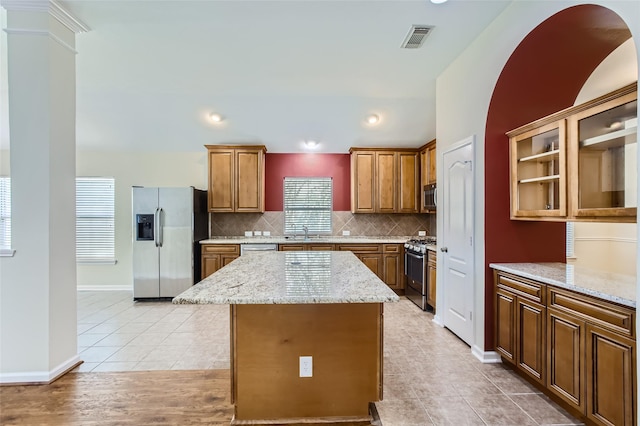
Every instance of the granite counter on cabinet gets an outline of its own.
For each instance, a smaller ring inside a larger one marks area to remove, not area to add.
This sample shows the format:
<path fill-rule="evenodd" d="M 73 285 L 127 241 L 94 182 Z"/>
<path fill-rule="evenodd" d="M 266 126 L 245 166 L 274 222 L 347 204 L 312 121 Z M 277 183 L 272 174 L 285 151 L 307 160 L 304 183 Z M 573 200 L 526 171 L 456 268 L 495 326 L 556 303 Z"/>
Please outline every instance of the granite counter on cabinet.
<path fill-rule="evenodd" d="M 226 237 L 213 237 L 205 240 L 201 240 L 200 244 L 273 244 L 307 244 L 316 243 L 339 244 L 401 244 L 413 237 L 407 236 L 314 236 L 305 239 L 300 236 L 296 237 L 274 236 L 260 236 L 244 237 L 240 236 Z"/>
<path fill-rule="evenodd" d="M 242 256 L 203 280 L 175 298 L 172 302 L 181 304 L 283 304 L 344 303 L 373 303 L 394 302 L 399 300 L 398 296 L 379 278 L 374 274 L 351 252 L 288 252 L 266 251 Z"/>
<path fill-rule="evenodd" d="M 330 251 L 326 252 L 302 251 L 283 252 L 268 251 L 251 253 L 240 257 L 175 298 L 175 304 L 230 304 L 231 325 L 231 401 L 234 406 L 234 416 L 230 424 L 259 424 L 349 422 L 370 422 L 369 403 L 382 400 L 383 324 L 383 303 L 399 301 L 399 297 L 351 252 Z"/>
<path fill-rule="evenodd" d="M 489 265 L 493 269 L 513 274 L 580 293 L 623 305 L 632 308 L 636 308 L 636 277 L 627 275 L 597 271 L 569 264 L 559 263 L 493 263 Z"/>

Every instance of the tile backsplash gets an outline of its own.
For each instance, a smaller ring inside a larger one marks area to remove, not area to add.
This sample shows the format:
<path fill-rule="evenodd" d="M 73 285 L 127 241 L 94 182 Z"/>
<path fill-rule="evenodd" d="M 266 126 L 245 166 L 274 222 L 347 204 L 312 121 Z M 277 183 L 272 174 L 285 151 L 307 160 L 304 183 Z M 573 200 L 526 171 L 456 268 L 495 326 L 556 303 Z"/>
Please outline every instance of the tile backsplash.
<path fill-rule="evenodd" d="M 342 235 L 342 231 L 350 231 L 350 236 L 407 236 L 418 235 L 418 231 L 425 230 L 427 235 L 436 236 L 436 214 L 354 214 L 349 211 L 333 211 L 332 216 L 333 235 Z M 211 214 L 211 236 L 243 236 L 245 231 L 270 231 L 272 236 L 282 236 L 284 232 L 284 213 L 280 211 L 268 211 L 264 213 L 219 213 Z"/>

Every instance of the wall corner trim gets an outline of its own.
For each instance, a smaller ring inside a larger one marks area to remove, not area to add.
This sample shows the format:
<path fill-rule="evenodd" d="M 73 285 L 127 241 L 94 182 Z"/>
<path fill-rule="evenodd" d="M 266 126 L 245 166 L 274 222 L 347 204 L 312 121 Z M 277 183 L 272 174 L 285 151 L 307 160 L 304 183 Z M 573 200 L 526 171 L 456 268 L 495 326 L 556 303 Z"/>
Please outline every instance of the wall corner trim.
<path fill-rule="evenodd" d="M 472 354 L 479 360 L 483 363 L 501 363 L 501 357 L 497 352 L 493 351 L 484 351 L 475 344 L 472 348 Z"/>
<path fill-rule="evenodd" d="M 18 373 L 0 373 L 0 384 L 11 384 L 15 385 L 26 384 L 49 384 L 74 368 L 83 362 L 77 354 L 76 354 L 50 371 L 16 372 Z"/>

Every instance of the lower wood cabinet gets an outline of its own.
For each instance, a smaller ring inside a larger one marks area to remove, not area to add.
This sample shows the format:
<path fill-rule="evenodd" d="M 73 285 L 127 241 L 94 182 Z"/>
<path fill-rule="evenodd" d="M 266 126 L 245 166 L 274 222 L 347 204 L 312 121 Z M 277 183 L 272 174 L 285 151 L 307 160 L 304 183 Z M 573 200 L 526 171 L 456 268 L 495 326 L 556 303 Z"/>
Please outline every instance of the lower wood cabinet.
<path fill-rule="evenodd" d="M 497 271 L 494 275 L 495 279 L 496 350 L 504 360 L 515 365 L 517 370 L 540 384 L 551 394 L 563 401 L 572 412 L 581 414 L 589 424 L 604 425 L 636 425 L 637 403 L 635 321 L 635 310 L 627 307 L 564 289 Z"/>
<path fill-rule="evenodd" d="M 352 251 L 360 260 L 392 289 L 398 292 L 404 291 L 405 285 L 403 244 L 336 244 L 336 250 L 341 251 Z"/>
<path fill-rule="evenodd" d="M 206 244 L 201 247 L 202 254 L 201 255 L 201 279 L 203 279 L 225 266 L 240 256 L 240 246 L 237 244 Z"/>
<path fill-rule="evenodd" d="M 546 318 L 546 307 L 543 305 L 546 285 L 508 275 L 498 273 L 495 278 L 496 286 L 496 313 L 497 335 L 496 349 L 506 360 L 514 364 L 535 381 L 543 385 L 545 384 L 546 338 L 545 322 Z"/>
<path fill-rule="evenodd" d="M 432 307 L 435 313 L 436 305 L 436 274 L 437 254 L 433 251 L 429 251 L 427 255 L 427 280 L 428 284 L 427 293 L 427 303 Z"/>

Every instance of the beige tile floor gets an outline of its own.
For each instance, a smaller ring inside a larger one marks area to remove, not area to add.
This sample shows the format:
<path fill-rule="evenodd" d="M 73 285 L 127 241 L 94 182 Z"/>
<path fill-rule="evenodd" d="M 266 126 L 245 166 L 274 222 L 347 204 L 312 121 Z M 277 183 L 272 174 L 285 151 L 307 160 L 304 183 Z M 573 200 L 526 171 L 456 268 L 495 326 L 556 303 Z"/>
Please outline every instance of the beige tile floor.
<path fill-rule="evenodd" d="M 404 298 L 400 303 L 385 305 L 384 400 L 376 404 L 383 426 L 461 425 L 560 425 L 580 423 L 510 370 L 499 364 L 483 364 L 471 355 L 470 348 L 450 332 L 434 323 L 432 314 L 421 311 Z M 78 346 L 81 358 L 85 361 L 76 371 L 85 372 L 146 370 L 229 369 L 229 326 L 228 307 L 215 305 L 173 305 L 167 302 L 133 302 L 131 292 L 100 292 L 80 291 L 78 295 Z"/>

